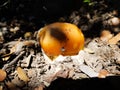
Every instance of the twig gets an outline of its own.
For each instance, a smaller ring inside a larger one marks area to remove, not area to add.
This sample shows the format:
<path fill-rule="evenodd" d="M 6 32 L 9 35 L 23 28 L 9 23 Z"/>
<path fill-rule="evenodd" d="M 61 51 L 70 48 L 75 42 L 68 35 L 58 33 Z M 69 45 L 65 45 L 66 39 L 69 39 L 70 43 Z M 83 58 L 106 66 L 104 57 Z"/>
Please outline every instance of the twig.
<path fill-rule="evenodd" d="M 7 5 L 10 1 L 11 0 L 9 0 L 5 2 L 1 5 L 0 4 L 0 8 L 1 8 Z"/>
<path fill-rule="evenodd" d="M 4 65 L 5 66 L 1 69 L 5 70 L 12 65 L 16 63 L 19 59 L 25 52 L 26 51 L 22 51 L 19 55 L 8 64 Z"/>

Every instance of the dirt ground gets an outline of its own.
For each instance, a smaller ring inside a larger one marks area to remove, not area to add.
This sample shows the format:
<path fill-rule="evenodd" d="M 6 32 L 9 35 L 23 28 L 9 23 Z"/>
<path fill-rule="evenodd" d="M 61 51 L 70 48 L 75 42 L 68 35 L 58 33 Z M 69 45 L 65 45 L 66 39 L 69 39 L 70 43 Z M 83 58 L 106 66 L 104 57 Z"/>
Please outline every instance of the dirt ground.
<path fill-rule="evenodd" d="M 28 0 L 24 1 L 20 0 L 3 0 L 0 4 L 0 70 L 2 70 L 0 73 L 1 78 L 0 83 L 0 90 L 59 90 L 85 90 L 89 88 L 94 89 L 100 87 L 103 89 L 101 86 L 105 86 L 104 90 L 105 89 L 115 89 L 120 88 L 118 84 L 120 80 L 120 41 L 120 11 L 119 4 L 120 6 L 120 1 L 116 0 L 92 0 L 89 2 L 85 2 L 81 0 L 35 0 Z M 84 50 L 81 50 L 78 55 L 72 56 L 66 56 L 61 58 L 61 61 L 56 61 L 52 63 L 48 63 L 45 58 L 41 50 L 41 48 L 37 39 L 37 34 L 39 29 L 53 22 L 66 22 L 74 24 L 78 26 L 82 31 L 85 37 L 85 46 Z M 92 87 L 93 83 L 97 87 Z M 4 76 L 3 71 L 7 74 Z M 88 85 L 88 88 L 85 86 Z"/>

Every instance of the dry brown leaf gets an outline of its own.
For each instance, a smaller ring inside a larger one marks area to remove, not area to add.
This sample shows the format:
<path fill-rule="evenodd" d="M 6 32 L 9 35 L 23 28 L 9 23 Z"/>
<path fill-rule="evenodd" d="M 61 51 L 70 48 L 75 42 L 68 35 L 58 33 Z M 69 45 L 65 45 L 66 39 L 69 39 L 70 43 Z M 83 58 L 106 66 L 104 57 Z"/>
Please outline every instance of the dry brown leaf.
<path fill-rule="evenodd" d="M 1 69 L 0 70 L 0 81 L 3 81 L 6 77 L 7 75 L 5 71 Z"/>
<path fill-rule="evenodd" d="M 28 82 L 29 80 L 29 79 L 24 70 L 20 67 L 18 67 L 17 70 L 18 77 L 25 82 Z"/>
<path fill-rule="evenodd" d="M 120 39 L 120 33 L 119 33 L 116 35 L 107 42 L 110 44 L 117 44 L 117 43 Z"/>
<path fill-rule="evenodd" d="M 100 39 L 103 41 L 107 41 L 113 37 L 113 33 L 112 35 L 111 32 L 107 30 L 103 30 L 101 33 Z"/>
<path fill-rule="evenodd" d="M 98 77 L 100 78 L 104 78 L 109 74 L 107 70 L 100 70 Z"/>

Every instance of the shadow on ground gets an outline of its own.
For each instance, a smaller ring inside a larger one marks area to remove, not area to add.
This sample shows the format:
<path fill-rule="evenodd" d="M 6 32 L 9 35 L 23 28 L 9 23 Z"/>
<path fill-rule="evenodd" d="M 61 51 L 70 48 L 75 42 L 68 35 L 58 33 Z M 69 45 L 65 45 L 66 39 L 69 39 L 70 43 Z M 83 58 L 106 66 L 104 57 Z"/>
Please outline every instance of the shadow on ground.
<path fill-rule="evenodd" d="M 60 78 L 54 81 L 53 81 L 51 85 L 44 90 L 101 90 L 99 89 L 104 90 L 110 90 L 108 89 L 113 90 L 120 90 L 119 81 L 120 83 L 120 76 L 111 76 L 113 77 L 101 78 L 94 78 L 88 79 L 76 80 L 68 79 Z"/>

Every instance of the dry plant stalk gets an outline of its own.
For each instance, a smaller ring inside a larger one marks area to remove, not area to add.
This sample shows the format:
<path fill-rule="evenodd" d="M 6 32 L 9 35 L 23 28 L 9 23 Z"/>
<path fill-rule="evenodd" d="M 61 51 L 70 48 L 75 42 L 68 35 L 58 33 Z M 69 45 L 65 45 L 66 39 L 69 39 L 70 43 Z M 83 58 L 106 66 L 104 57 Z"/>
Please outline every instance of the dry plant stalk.
<path fill-rule="evenodd" d="M 107 70 L 101 70 L 99 73 L 98 77 L 100 78 L 104 78 L 109 74 Z"/>

